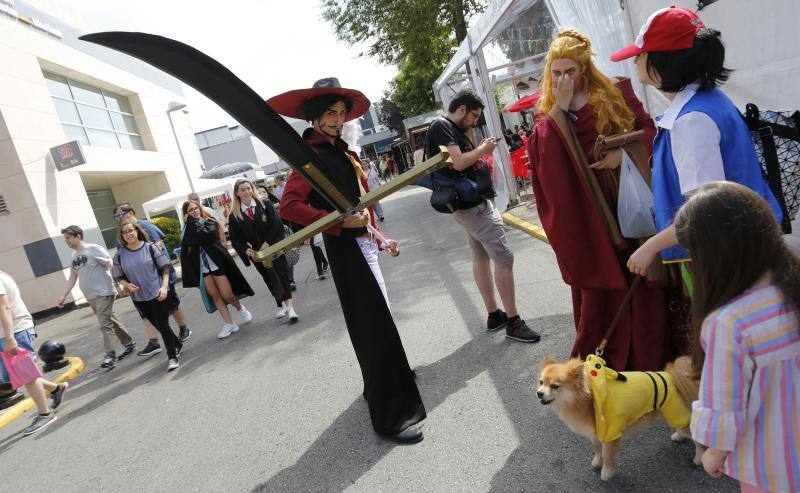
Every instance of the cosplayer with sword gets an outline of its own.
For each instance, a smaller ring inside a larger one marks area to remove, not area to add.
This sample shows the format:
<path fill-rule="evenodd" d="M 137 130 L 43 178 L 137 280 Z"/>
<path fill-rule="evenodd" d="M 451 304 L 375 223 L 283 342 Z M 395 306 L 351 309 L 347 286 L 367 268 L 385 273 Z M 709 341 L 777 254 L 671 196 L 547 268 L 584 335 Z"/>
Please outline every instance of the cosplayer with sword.
<path fill-rule="evenodd" d="M 385 240 L 369 221 L 369 213 L 358 212 L 438 168 L 453 165 L 446 150 L 378 188 L 362 194 L 357 177 L 358 162 L 348 154 L 337 136 L 327 140 L 317 124 L 308 141 L 302 139 L 286 121 L 254 91 L 220 63 L 188 45 L 161 36 L 132 32 L 107 32 L 85 35 L 80 38 L 136 57 L 183 81 L 211 99 L 275 152 L 294 169 L 296 186 L 305 190 L 306 198 L 318 212 L 299 222 L 311 223 L 300 231 L 253 255 L 253 259 L 268 265 L 283 252 L 320 232 L 327 232 L 325 239 L 330 252 L 336 252 L 331 264 L 349 331 L 364 379 L 364 396 L 368 402 L 374 430 L 381 436 L 403 443 L 417 443 L 424 437 L 415 425 L 425 418 L 426 413 L 385 298 L 379 286 L 377 264 L 371 265 L 365 255 L 363 229 L 371 230 L 394 255 L 398 253 L 395 242 Z M 332 102 L 333 107 L 340 102 L 344 105 L 344 120 L 364 114 L 370 103 L 360 92 L 328 87 L 323 93 L 340 93 L 349 97 Z M 279 97 L 279 101 L 291 101 L 291 92 Z M 302 201 L 296 200 L 293 209 L 303 209 Z M 360 292 L 358 301 L 350 294 Z M 342 229 L 358 231 L 342 234 Z"/>
<path fill-rule="evenodd" d="M 378 248 L 397 252 L 397 241 L 384 239 L 388 244 L 377 245 L 373 233 L 377 228 L 369 207 L 353 215 L 346 216 L 341 222 L 323 233 L 326 250 L 347 326 L 364 378 L 364 396 L 368 403 L 374 429 L 379 434 L 400 442 L 417 442 L 423 438 L 421 430 L 414 425 L 424 419 L 426 414 L 389 307 L 384 281 L 377 258 Z M 336 78 L 318 80 L 312 88 L 290 91 L 271 98 L 266 102 L 282 115 L 309 121 L 312 125 L 302 136 L 315 150 L 323 167 L 322 171 L 349 200 L 358 201 L 368 188 L 366 176 L 356 155 L 341 138 L 344 123 L 360 117 L 370 108 L 370 102 L 360 91 L 342 88 Z M 281 201 L 280 215 L 287 220 L 307 226 L 336 209 L 323 199 L 302 176 L 293 172 L 287 183 Z"/>

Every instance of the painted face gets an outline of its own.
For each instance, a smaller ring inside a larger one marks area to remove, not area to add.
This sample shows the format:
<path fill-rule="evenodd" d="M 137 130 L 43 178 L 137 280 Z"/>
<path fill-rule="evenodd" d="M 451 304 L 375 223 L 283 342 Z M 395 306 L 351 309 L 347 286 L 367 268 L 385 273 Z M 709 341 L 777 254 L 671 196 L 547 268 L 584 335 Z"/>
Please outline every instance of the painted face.
<path fill-rule="evenodd" d="M 123 241 L 124 241 L 125 245 L 128 245 L 136 242 L 138 238 L 137 231 L 133 225 L 129 224 L 125 224 L 122 228 L 121 232 Z"/>
<path fill-rule="evenodd" d="M 196 220 L 200 218 L 201 216 L 201 210 L 196 204 L 192 203 L 188 206 L 187 210 L 187 214 L 191 217 Z"/>
<path fill-rule="evenodd" d="M 636 68 L 637 76 L 640 82 L 644 84 L 656 87 L 660 87 L 661 83 L 661 77 L 656 73 L 648 73 L 647 66 L 647 53 L 644 52 L 637 55 L 634 59 L 634 63 Z"/>
<path fill-rule="evenodd" d="M 244 204 L 250 204 L 252 199 L 253 194 L 253 190 L 249 182 L 243 182 L 238 186 L 236 190 L 236 194 L 240 200 Z"/>
<path fill-rule="evenodd" d="M 582 89 L 582 70 L 579 64 L 575 60 L 568 58 L 556 58 L 551 63 L 550 70 L 550 74 L 554 88 L 556 85 L 558 80 L 563 76 L 569 77 L 574 82 L 573 89 L 574 91 L 578 91 Z"/>
<path fill-rule="evenodd" d="M 314 123 L 314 129 L 333 139 L 341 137 L 347 113 L 345 102 L 339 101 L 327 109 Z"/>

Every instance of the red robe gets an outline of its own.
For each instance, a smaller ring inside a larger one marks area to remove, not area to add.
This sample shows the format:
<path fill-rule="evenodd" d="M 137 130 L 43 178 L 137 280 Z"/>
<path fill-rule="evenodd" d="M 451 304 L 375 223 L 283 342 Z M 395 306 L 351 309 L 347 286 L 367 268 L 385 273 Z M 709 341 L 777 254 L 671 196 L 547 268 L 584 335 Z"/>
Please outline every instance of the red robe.
<path fill-rule="evenodd" d="M 534 132 L 528 143 L 528 153 L 532 166 L 532 183 L 539 217 L 556 256 L 564 281 L 572 287 L 573 311 L 577 334 L 572 351 L 572 357 L 583 357 L 594 352 L 611 323 L 628 289 L 630 277 L 626 262 L 638 244 L 631 240 L 615 247 L 606 231 L 599 209 L 586 181 L 577 168 L 579 164 L 565 146 L 565 137 L 550 115 L 537 114 Z M 641 283 L 609 342 L 603 357 L 612 368 L 619 370 L 661 370 L 676 354 L 672 333 L 680 316 L 670 311 L 670 301 L 674 296 L 674 288 Z M 628 79 L 622 79 L 617 85 L 635 116 L 635 130 L 645 130 L 648 154 L 652 152 L 652 142 L 656 132 L 655 125 L 638 100 Z M 595 128 L 596 119 L 589 103 L 573 113 L 577 118 L 572 122 L 576 135 L 587 156 L 591 156 L 593 146 L 598 134 Z M 616 195 L 606 171 L 592 170 L 616 218 Z"/>

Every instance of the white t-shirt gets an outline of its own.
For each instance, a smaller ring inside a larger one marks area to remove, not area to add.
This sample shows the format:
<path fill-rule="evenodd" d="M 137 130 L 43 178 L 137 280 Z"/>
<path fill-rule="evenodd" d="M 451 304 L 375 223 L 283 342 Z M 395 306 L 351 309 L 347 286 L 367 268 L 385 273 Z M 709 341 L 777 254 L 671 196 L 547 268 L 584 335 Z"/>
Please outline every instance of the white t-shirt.
<path fill-rule="evenodd" d="M 17 286 L 12 277 L 4 272 L 0 271 L 0 295 L 6 295 L 10 306 L 13 323 L 13 332 L 15 333 L 34 328 L 34 324 L 33 319 L 28 310 L 21 297 Z M 4 336 L 0 333 L 0 339 Z"/>
<path fill-rule="evenodd" d="M 689 112 L 679 117 L 677 115 L 697 92 L 700 84 L 692 83 L 677 94 L 664 114 L 658 122 L 656 126 L 670 131 L 671 149 L 681 189 L 681 193 L 685 195 L 709 182 L 726 180 L 720 146 L 721 134 L 715 122 L 706 113 L 696 112 Z"/>
<path fill-rule="evenodd" d="M 116 295 L 116 289 L 110 271 L 106 266 L 112 260 L 108 252 L 99 245 L 86 243 L 84 249 L 73 252 L 71 270 L 78 275 L 79 286 L 87 301 L 100 297 L 111 296 Z"/>

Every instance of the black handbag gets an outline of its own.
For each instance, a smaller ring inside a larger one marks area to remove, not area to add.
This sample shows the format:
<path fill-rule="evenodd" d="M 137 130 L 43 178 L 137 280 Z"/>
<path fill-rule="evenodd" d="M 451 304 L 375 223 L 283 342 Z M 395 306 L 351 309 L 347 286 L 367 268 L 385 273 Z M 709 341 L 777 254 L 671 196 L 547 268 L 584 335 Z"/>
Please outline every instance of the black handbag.
<path fill-rule="evenodd" d="M 757 154 L 762 166 L 763 173 L 783 213 L 782 231 L 786 234 L 791 233 L 791 223 L 800 208 L 800 111 L 760 111 L 755 104 L 747 104 L 744 117 L 753 138 Z"/>
<path fill-rule="evenodd" d="M 434 185 L 433 191 L 430 198 L 430 204 L 437 212 L 450 214 L 453 213 L 457 208 L 458 195 L 454 184 L 448 184 L 446 185 Z"/>

